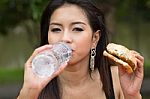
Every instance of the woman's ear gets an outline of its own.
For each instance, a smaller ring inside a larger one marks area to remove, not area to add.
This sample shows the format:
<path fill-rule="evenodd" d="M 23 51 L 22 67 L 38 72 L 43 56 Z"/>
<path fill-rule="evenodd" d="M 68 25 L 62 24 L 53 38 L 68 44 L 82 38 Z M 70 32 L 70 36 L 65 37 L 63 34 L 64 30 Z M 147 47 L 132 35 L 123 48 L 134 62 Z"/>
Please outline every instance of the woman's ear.
<path fill-rule="evenodd" d="M 93 34 L 92 43 L 92 48 L 96 48 L 96 47 L 101 35 L 100 30 L 98 30 Z"/>

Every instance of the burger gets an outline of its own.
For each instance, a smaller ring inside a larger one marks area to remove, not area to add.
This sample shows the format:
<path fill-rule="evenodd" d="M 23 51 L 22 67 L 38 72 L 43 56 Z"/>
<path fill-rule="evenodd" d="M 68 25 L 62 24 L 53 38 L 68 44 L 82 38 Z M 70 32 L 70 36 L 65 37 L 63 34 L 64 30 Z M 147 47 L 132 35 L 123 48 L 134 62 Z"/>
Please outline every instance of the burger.
<path fill-rule="evenodd" d="M 136 63 L 136 59 L 134 55 L 133 55 L 129 49 L 122 45 L 117 44 L 113 43 L 109 43 L 106 48 L 106 50 L 104 50 L 103 55 L 107 57 L 113 61 L 113 63 L 114 61 L 116 65 L 123 66 L 128 73 L 131 73 L 137 68 Z"/>

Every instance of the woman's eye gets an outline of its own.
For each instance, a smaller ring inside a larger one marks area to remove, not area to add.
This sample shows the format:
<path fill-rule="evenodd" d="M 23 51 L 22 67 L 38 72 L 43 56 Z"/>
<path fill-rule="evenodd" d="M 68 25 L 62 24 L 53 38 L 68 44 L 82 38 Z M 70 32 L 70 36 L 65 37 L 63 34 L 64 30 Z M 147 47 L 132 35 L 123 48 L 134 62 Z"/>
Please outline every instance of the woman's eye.
<path fill-rule="evenodd" d="M 58 28 L 54 28 L 50 30 L 53 32 L 58 32 L 62 30 Z"/>
<path fill-rule="evenodd" d="M 79 31 L 79 32 L 84 30 L 81 28 L 74 28 L 73 31 Z"/>

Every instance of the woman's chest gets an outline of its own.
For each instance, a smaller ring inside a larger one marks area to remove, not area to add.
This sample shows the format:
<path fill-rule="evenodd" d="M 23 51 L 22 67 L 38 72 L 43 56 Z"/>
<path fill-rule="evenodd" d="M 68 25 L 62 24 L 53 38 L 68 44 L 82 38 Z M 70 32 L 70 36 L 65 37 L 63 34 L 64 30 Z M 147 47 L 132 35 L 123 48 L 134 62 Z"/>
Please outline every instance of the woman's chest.
<path fill-rule="evenodd" d="M 106 99 L 105 94 L 103 93 L 99 93 L 92 90 L 88 90 L 91 92 L 84 92 L 78 93 L 74 92 L 70 92 L 66 94 L 64 94 L 62 99 Z"/>
<path fill-rule="evenodd" d="M 102 88 L 102 85 L 100 84 L 92 84 L 88 86 L 85 86 L 85 85 L 78 87 L 68 88 L 64 88 L 62 97 L 64 97 L 61 99 L 106 99 L 105 94 Z"/>

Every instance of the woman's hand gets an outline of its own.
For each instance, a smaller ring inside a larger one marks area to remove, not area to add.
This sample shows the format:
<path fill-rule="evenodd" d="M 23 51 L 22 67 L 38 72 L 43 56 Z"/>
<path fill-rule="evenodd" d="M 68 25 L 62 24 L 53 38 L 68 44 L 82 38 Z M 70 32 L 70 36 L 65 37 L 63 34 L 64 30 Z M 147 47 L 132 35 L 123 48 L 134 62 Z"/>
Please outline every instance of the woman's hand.
<path fill-rule="evenodd" d="M 144 63 L 144 59 L 140 54 L 135 51 L 131 51 L 131 53 L 135 56 L 137 63 L 137 68 L 133 73 L 129 74 L 128 74 L 122 66 L 119 66 L 119 74 L 120 82 L 125 98 L 126 99 L 141 99 L 140 91 L 143 79 L 144 73 L 143 74 L 144 70 L 144 66 L 143 68 Z"/>
<path fill-rule="evenodd" d="M 45 50 L 53 48 L 52 47 L 52 45 L 44 45 L 44 46 L 37 48 L 30 57 L 25 64 L 24 79 L 23 87 L 22 88 L 20 92 L 20 96 L 19 94 L 18 99 L 37 99 L 40 93 L 45 86 L 55 77 L 63 71 L 63 70 L 67 65 L 67 63 L 62 66 L 60 66 L 59 70 L 55 72 L 52 76 L 48 77 L 42 78 L 33 73 L 32 67 L 31 63 L 32 65 L 32 61 L 35 56 L 39 53 Z"/>

